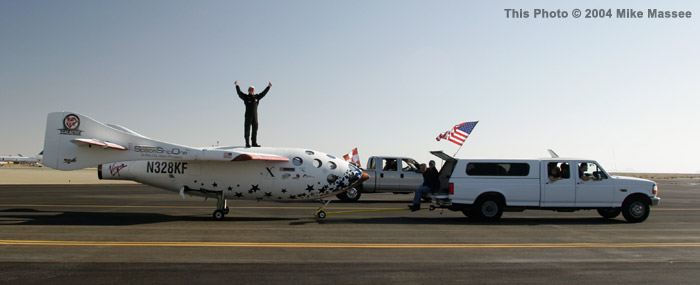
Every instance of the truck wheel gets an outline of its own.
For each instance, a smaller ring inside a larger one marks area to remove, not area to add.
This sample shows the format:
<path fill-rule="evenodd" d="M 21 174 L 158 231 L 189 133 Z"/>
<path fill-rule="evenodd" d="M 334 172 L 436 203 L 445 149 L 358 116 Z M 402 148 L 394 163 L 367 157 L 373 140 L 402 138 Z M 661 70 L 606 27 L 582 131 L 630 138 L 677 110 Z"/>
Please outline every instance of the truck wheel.
<path fill-rule="evenodd" d="M 616 217 L 621 213 L 621 209 L 619 208 L 598 208 L 597 211 L 603 218 L 608 219 L 612 219 Z"/>
<path fill-rule="evenodd" d="M 497 221 L 502 216 L 503 210 L 503 204 L 500 199 L 494 196 L 488 196 L 479 199 L 473 209 L 474 216 L 482 220 L 490 222 Z"/>
<path fill-rule="evenodd" d="M 649 214 L 649 204 L 643 199 L 639 197 L 633 197 L 626 199 L 622 206 L 622 213 L 624 217 L 628 222 L 633 223 L 637 223 L 642 222 L 646 220 Z"/>
<path fill-rule="evenodd" d="M 361 191 L 357 188 L 352 188 L 348 190 L 347 191 L 340 194 L 336 195 L 341 201 L 346 202 L 357 202 L 361 196 Z"/>

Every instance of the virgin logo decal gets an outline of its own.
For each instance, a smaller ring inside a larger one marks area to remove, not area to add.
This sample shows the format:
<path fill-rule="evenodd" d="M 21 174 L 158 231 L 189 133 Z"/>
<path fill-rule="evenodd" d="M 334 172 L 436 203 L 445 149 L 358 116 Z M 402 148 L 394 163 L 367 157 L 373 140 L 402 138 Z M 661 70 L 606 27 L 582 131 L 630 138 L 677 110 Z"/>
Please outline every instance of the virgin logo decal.
<path fill-rule="evenodd" d="M 75 114 L 70 114 L 66 116 L 65 116 L 63 120 L 63 127 L 64 128 L 60 129 L 59 128 L 60 134 L 67 135 L 81 135 L 82 131 L 79 129 L 80 123 L 80 118 Z"/>
<path fill-rule="evenodd" d="M 80 123 L 80 121 L 78 117 L 76 115 L 72 114 L 67 116 L 64 119 L 64 127 L 67 129 L 77 129 Z"/>
<path fill-rule="evenodd" d="M 116 164 L 116 163 L 109 166 L 109 168 L 110 174 L 113 176 L 120 176 L 120 171 L 128 166 L 123 163 L 122 163 L 119 165 Z"/>

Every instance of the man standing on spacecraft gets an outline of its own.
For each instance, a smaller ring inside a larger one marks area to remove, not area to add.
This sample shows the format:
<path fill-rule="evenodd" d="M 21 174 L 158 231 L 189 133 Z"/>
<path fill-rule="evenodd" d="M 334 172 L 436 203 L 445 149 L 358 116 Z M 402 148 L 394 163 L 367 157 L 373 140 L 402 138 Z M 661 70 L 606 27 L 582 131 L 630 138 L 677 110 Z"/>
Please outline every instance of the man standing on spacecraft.
<path fill-rule="evenodd" d="M 250 142 L 250 130 L 252 126 L 252 147 L 261 147 L 257 143 L 258 117 L 257 114 L 257 109 L 259 101 L 266 95 L 272 85 L 271 82 L 268 85 L 260 94 L 254 94 L 255 89 L 253 85 L 248 88 L 248 94 L 241 92 L 237 79 L 235 82 L 237 94 L 244 102 L 246 109 L 245 113 L 244 134 L 245 139 L 247 148 L 251 147 Z"/>

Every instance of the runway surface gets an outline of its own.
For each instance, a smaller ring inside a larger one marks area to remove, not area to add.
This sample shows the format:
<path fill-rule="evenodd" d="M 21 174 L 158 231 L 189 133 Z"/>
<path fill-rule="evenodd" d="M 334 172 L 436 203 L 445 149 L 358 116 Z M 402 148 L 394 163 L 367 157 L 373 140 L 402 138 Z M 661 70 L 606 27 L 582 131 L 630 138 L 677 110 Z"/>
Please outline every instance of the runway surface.
<path fill-rule="evenodd" d="M 0 186 L 0 284 L 31 283 L 154 283 L 323 283 L 355 284 L 364 283 L 413 283 L 420 284 L 440 282 L 481 283 L 588 283 L 592 282 L 694 284 L 700 279 L 700 181 L 696 179 L 659 180 L 661 206 L 652 208 L 649 220 L 638 224 L 629 224 L 621 217 L 605 221 L 594 211 L 563 213 L 530 210 L 520 213 L 505 213 L 501 222 L 489 224 L 467 220 L 460 212 L 384 210 L 403 209 L 411 199 L 411 195 L 365 194 L 359 203 L 332 202 L 326 210 L 330 213 L 360 210 L 378 210 L 374 212 L 330 215 L 321 221 L 311 215 L 321 204 L 312 202 L 284 203 L 245 201 L 229 201 L 231 211 L 223 222 L 210 218 L 216 201 L 193 197 L 183 200 L 175 193 L 140 185 L 82 185 Z"/>

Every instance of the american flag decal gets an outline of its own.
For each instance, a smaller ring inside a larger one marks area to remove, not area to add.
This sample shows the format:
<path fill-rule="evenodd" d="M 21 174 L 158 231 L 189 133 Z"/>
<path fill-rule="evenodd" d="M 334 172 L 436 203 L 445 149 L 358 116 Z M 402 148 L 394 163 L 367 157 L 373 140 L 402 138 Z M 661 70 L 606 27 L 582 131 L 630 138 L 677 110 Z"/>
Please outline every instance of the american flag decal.
<path fill-rule="evenodd" d="M 478 122 L 477 120 L 472 122 L 465 122 L 454 126 L 452 129 L 440 134 L 436 139 L 438 141 L 445 139 L 454 143 L 460 146 L 462 146 L 467 137 L 469 136 Z"/>

